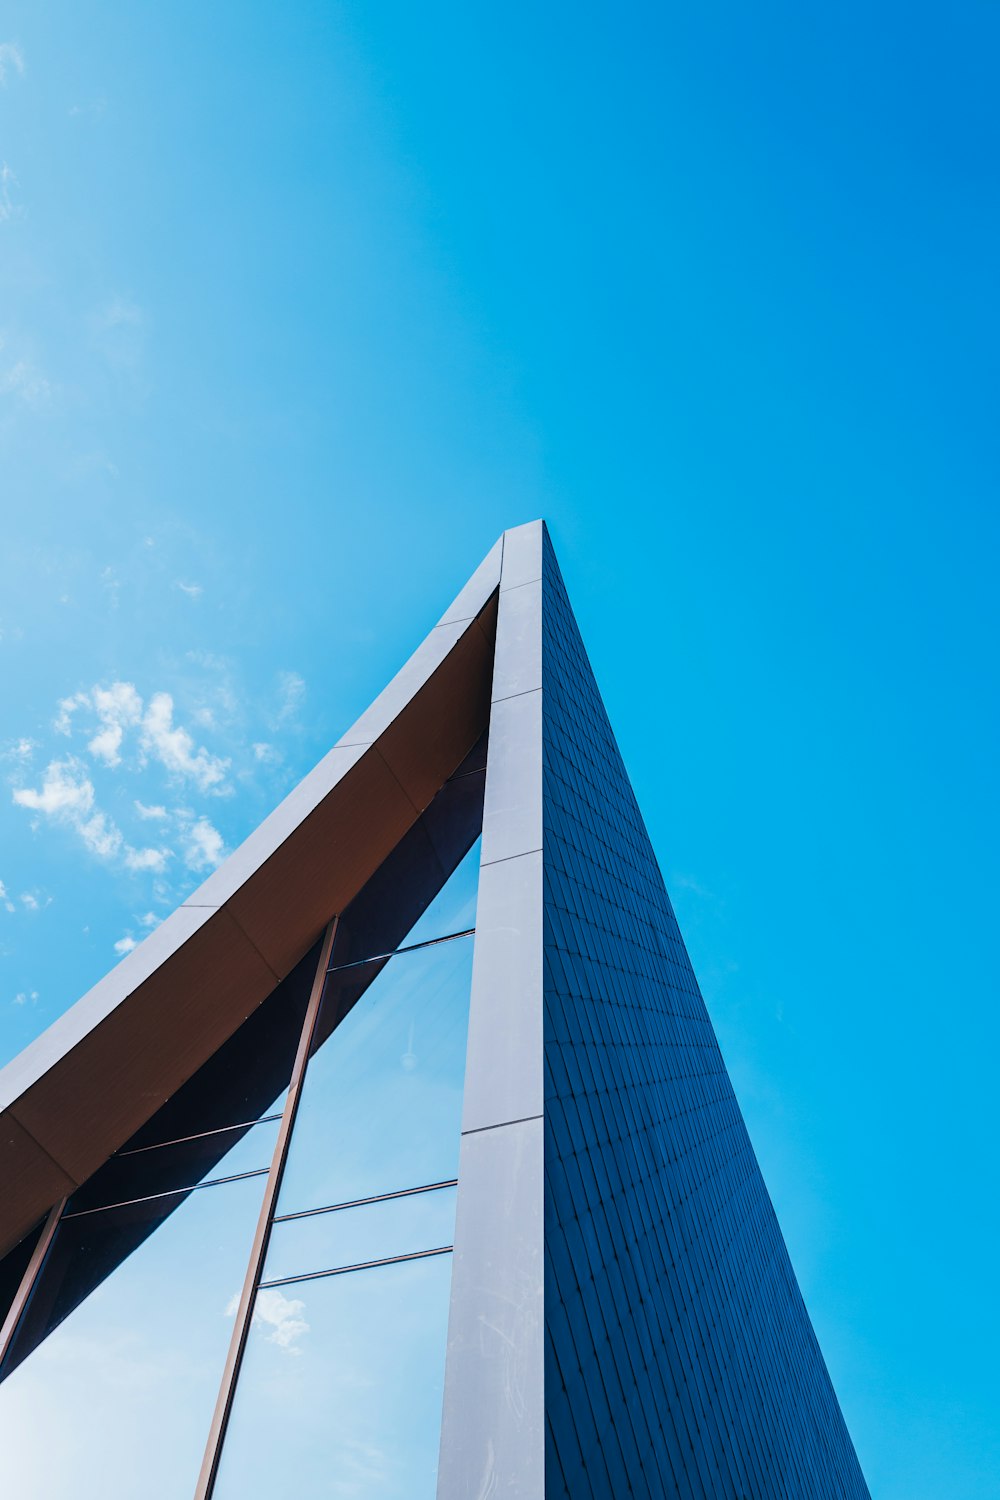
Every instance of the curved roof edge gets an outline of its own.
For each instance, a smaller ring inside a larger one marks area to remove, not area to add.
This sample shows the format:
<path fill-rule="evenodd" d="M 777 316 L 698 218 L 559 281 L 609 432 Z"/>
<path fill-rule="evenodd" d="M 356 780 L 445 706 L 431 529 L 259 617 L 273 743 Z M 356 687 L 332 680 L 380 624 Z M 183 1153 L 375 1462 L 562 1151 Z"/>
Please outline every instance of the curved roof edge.
<path fill-rule="evenodd" d="M 4 1190 L 0 1204 L 0 1257 L 49 1209 L 95 1171 L 223 1044 L 308 951 L 329 919 L 356 894 L 488 726 L 497 601 L 506 538 L 516 553 L 519 529 L 502 535 L 426 639 L 348 732 L 232 855 L 156 930 L 0 1072 L 0 1157 Z"/>

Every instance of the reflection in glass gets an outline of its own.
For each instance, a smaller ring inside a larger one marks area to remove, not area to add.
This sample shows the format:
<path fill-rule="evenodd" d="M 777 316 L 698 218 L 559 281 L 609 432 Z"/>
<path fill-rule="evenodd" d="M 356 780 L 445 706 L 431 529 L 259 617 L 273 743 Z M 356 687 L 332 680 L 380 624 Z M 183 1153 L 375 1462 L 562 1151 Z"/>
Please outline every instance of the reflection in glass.
<path fill-rule="evenodd" d="M 122 1260 L 121 1240 L 134 1241 L 136 1208 L 106 1211 L 67 1221 L 57 1232 L 44 1278 L 29 1307 L 29 1316 L 62 1322 L 0 1387 L 0 1494 L 23 1500 L 173 1500 L 193 1493 L 231 1333 L 233 1317 L 262 1196 L 262 1177 L 189 1194 L 165 1217 L 147 1220 L 144 1240 Z M 79 1268 L 105 1256 L 117 1269 L 74 1310 Z"/>
<path fill-rule="evenodd" d="M 357 1497 L 361 1500 L 435 1500 L 452 1255 L 447 1254 L 276 1288 L 261 1288 L 212 1500 L 256 1500 L 260 1497 L 294 1496 L 299 1500 Z"/>
<path fill-rule="evenodd" d="M 8 1253 L 0 1262 L 0 1325 L 6 1317 L 20 1286 L 45 1225 L 44 1217 Z"/>
<path fill-rule="evenodd" d="M 277 1137 L 278 1121 L 271 1120 L 248 1127 L 240 1126 L 168 1145 L 116 1155 L 73 1195 L 67 1206 L 67 1213 L 84 1211 L 158 1193 L 193 1187 L 197 1184 L 269 1166 Z"/>
<path fill-rule="evenodd" d="M 125 1150 L 178 1140 L 192 1135 L 253 1120 L 281 1110 L 320 952 L 319 942 L 296 967 L 248 1017 L 238 1029 L 121 1149 Z"/>
<path fill-rule="evenodd" d="M 443 1247 L 453 1244 L 456 1190 L 452 1186 L 354 1207 L 274 1223 L 263 1276 L 266 1281 Z"/>
<path fill-rule="evenodd" d="M 475 928 L 481 843 L 479 838 L 459 865 L 450 879 L 413 927 L 404 937 L 400 946 L 407 946 Z"/>
<path fill-rule="evenodd" d="M 331 971 L 324 996 L 321 1028 L 337 1027 L 309 1061 L 279 1201 L 279 1215 L 457 1177 L 473 942 L 469 936 L 397 956 L 381 967 L 360 966 L 378 974 L 359 997 L 359 969 Z"/>

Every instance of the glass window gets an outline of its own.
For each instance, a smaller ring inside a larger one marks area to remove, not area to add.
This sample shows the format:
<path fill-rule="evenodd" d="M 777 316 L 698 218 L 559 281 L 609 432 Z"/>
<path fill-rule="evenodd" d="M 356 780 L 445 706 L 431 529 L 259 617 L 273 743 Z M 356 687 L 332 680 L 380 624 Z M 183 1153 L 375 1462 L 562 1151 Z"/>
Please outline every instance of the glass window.
<path fill-rule="evenodd" d="M 272 994 L 250 1014 L 236 1032 L 151 1118 L 124 1146 L 124 1150 L 175 1141 L 208 1131 L 246 1123 L 281 1111 L 322 945 L 318 942 Z"/>
<path fill-rule="evenodd" d="M 20 1286 L 46 1222 L 43 1217 L 21 1241 L 10 1250 L 0 1263 L 0 1324 L 5 1319 Z"/>
<path fill-rule="evenodd" d="M 453 1245 L 456 1189 L 450 1186 L 373 1203 L 274 1223 L 262 1280 L 269 1281 L 337 1267 L 341 1267 Z"/>
<path fill-rule="evenodd" d="M 278 1287 L 261 1288 L 224 1446 L 213 1500 L 255 1500 L 285 1495 L 301 1500 L 435 1500 L 452 1255 L 447 1254 Z"/>
<path fill-rule="evenodd" d="M 475 927 L 481 848 L 481 839 L 478 839 L 439 894 L 404 938 L 400 946 L 406 946 L 442 937 L 457 932 L 470 930 Z"/>
<path fill-rule="evenodd" d="M 457 1175 L 473 944 L 472 936 L 398 955 L 383 965 L 366 965 L 330 972 L 320 1022 L 331 1035 L 309 1061 L 279 1200 L 279 1215 L 452 1179 Z"/>
<path fill-rule="evenodd" d="M 67 1212 L 77 1212 L 125 1202 L 139 1197 L 191 1187 L 203 1182 L 269 1167 L 277 1137 L 278 1121 L 271 1120 L 248 1127 L 240 1126 L 214 1132 L 172 1144 L 117 1154 L 75 1193 L 67 1206 Z"/>
<path fill-rule="evenodd" d="M 0 1386 L 0 1494 L 26 1500 L 174 1500 L 193 1493 L 217 1395 L 262 1194 L 263 1178 L 253 1178 L 155 1203 L 83 1215 L 62 1223 L 22 1324 L 30 1348 L 47 1326 L 54 1329 Z"/>

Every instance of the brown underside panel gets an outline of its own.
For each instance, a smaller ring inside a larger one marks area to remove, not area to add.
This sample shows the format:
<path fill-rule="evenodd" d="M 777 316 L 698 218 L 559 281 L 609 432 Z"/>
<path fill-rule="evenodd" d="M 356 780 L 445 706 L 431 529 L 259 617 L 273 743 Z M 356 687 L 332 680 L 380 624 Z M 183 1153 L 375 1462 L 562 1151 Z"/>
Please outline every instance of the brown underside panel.
<path fill-rule="evenodd" d="M 193 929 L 136 988 L 106 1010 L 97 1009 L 93 1024 L 66 1043 L 57 1023 L 49 1042 L 53 1053 L 0 1115 L 0 1257 L 19 1241 L 60 1197 L 87 1179 L 221 1046 L 309 950 L 328 921 L 358 893 L 488 727 L 496 612 L 494 596 L 381 735 L 260 864 L 249 862 L 246 874 L 232 894 L 206 917 L 195 905 L 185 908 Z M 231 857 L 238 872 L 242 850 Z"/>

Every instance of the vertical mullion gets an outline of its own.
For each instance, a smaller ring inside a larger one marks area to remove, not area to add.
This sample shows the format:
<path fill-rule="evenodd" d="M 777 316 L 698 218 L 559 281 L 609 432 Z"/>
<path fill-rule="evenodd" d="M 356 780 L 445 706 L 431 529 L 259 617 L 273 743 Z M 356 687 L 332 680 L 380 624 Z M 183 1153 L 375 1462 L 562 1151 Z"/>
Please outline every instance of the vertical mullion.
<path fill-rule="evenodd" d="M 312 1041 L 319 1013 L 330 956 L 338 920 L 335 916 L 326 930 L 295 1057 L 287 1096 L 265 1188 L 231 1340 L 194 1499 L 209 1500 L 214 1486 L 239 1372 L 250 1329 L 253 1304 L 265 1258 L 276 1204 Z"/>
<path fill-rule="evenodd" d="M 26 1268 L 0 1331 L 0 1373 L 16 1331 L 53 1239 L 67 1200 L 64 1196 L 50 1211 L 37 1244 Z"/>

